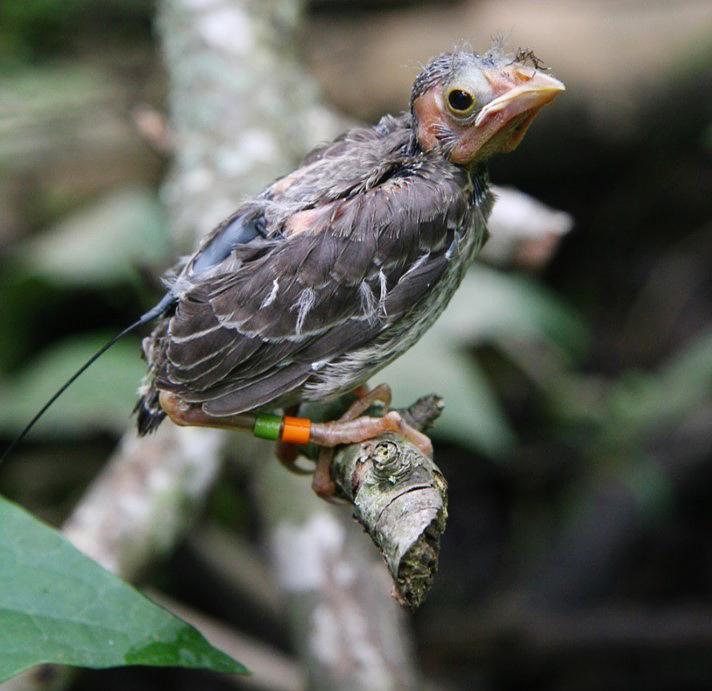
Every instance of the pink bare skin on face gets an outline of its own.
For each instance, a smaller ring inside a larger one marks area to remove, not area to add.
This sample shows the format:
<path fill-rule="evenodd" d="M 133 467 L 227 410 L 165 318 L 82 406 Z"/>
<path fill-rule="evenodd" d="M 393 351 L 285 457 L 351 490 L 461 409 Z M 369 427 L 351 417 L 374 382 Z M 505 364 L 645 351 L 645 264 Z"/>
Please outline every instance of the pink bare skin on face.
<path fill-rule="evenodd" d="M 540 109 L 554 99 L 565 88 L 560 81 L 532 67 L 515 63 L 502 68 L 489 70 L 481 69 L 472 75 L 460 74 L 453 84 L 437 84 L 415 100 L 413 107 L 418 123 L 418 141 L 424 150 L 431 151 L 445 142 L 449 160 L 455 164 L 469 166 L 485 160 L 496 153 L 513 151 L 518 145 Z"/>

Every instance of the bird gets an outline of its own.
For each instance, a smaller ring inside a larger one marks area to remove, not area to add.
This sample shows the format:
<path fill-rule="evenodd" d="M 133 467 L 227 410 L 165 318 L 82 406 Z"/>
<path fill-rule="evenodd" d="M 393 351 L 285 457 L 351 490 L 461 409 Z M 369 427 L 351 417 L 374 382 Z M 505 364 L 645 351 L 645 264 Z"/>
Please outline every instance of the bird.
<path fill-rule="evenodd" d="M 201 241 L 197 249 L 164 277 L 167 290 L 161 301 L 109 344 L 137 326 L 159 320 L 141 345 L 147 368 L 135 410 L 139 435 L 152 433 L 167 416 L 177 425 L 249 430 L 257 436 L 288 444 L 315 443 L 320 449 L 312 485 L 319 497 L 330 498 L 337 492 L 329 470 L 336 445 L 368 441 L 388 431 L 401 433 L 425 453 L 432 454 L 430 439 L 407 424 L 390 406 L 391 390 L 385 383 L 369 391 L 366 383 L 384 367 L 415 344 L 443 311 L 488 236 L 487 219 L 495 199 L 489 189 L 488 162 L 494 155 L 515 150 L 539 111 L 566 89 L 563 83 L 551 75 L 530 50 L 508 53 L 498 40 L 483 54 L 461 48 L 440 54 L 423 66 L 412 85 L 409 108 L 398 115 L 384 115 L 374 126 L 356 127 L 307 154 L 298 167 L 243 203 Z M 333 400 L 352 393 L 357 399 L 339 420 L 316 422 L 293 415 L 300 403 Z M 379 418 L 366 413 L 377 400 L 385 406 Z"/>

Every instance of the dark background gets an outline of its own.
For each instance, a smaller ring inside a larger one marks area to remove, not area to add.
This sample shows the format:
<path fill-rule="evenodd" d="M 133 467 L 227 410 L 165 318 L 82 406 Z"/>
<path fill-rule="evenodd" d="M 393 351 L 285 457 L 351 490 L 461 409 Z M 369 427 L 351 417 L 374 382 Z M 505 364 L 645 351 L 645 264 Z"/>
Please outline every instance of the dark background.
<path fill-rule="evenodd" d="M 712 208 L 711 9 L 709 3 L 464 1 L 435 3 L 314 0 L 299 50 L 330 102 L 351 119 L 369 121 L 403 108 L 419 63 L 464 39 L 483 50 L 493 32 L 504 31 L 510 45 L 531 47 L 566 83 L 569 91 L 539 117 L 518 152 L 492 162 L 492 177 L 573 215 L 576 224 L 544 267 L 474 268 L 471 294 L 454 302 L 445 323 L 463 327 L 456 340 L 436 325 L 427 346 L 384 375 L 398 395 L 414 366 L 431 374 L 432 387 L 462 414 L 442 421 L 435 434 L 437 458 L 450 483 L 450 515 L 438 576 L 428 601 L 413 619 L 423 671 L 437 689 L 706 689 L 712 686 Z M 175 256 L 158 189 L 169 159 L 140 135 L 136 116 L 144 106 L 163 113 L 166 85 L 153 30 L 153 6 L 138 0 L 65 0 L 60 14 L 51 0 L 4 0 L 0 9 L 0 435 L 5 445 L 59 382 L 103 339 L 132 321 L 157 294 L 153 279 Z M 0 474 L 0 490 L 55 524 L 60 522 L 105 460 L 126 423 L 142 368 L 136 339 L 128 338 L 78 383 Z M 291 646 L 276 623 L 228 592 L 187 543 L 145 580 L 288 651 Z M 244 470 L 230 469 L 205 516 L 254 541 L 260 532 Z M 221 688 L 225 682 L 184 672 L 125 670 L 82 675 L 74 688 Z M 478 307 L 478 289 L 487 290 L 488 310 Z"/>

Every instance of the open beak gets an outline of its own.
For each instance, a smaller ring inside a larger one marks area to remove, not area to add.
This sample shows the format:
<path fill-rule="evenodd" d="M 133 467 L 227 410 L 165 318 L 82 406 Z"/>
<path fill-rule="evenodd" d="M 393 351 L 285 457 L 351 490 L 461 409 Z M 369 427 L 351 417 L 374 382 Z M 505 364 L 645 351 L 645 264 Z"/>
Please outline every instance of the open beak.
<path fill-rule="evenodd" d="M 482 108 L 474 123 L 475 127 L 481 127 L 497 115 L 500 115 L 497 119 L 504 123 L 508 122 L 517 116 L 529 111 L 535 112 L 550 102 L 560 93 L 565 90 L 565 85 L 558 79 L 536 70 L 532 76 L 527 75 L 525 70 L 519 68 L 511 69 L 514 85 Z"/>

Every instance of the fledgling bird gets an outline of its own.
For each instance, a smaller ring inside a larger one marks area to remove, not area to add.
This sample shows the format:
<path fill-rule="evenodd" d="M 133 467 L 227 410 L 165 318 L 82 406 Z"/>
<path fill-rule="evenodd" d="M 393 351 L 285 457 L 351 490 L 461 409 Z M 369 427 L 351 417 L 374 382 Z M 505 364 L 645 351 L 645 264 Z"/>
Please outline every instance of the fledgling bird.
<path fill-rule="evenodd" d="M 399 430 L 428 452 L 429 440 L 407 426 L 394 411 L 381 418 L 358 417 L 376 397 L 390 401 L 385 386 L 361 400 L 343 420 L 317 425 L 298 418 L 271 418 L 254 412 L 288 407 L 303 401 L 325 401 L 356 390 L 395 358 L 412 346 L 441 314 L 487 235 L 486 221 L 494 200 L 488 190 L 486 161 L 496 153 L 514 150 L 539 110 L 564 90 L 564 84 L 542 71 L 530 51 L 508 56 L 497 44 L 483 55 L 461 50 L 437 56 L 424 67 L 413 84 L 409 113 L 383 117 L 374 127 L 353 129 L 309 154 L 298 169 L 267 187 L 209 234 L 171 282 L 171 307 L 143 344 L 149 370 L 138 406 L 139 433 L 151 432 L 167 414 L 178 424 L 251 428 L 262 436 L 325 446 L 364 441 L 388 430 Z M 315 488 L 320 495 L 333 493 L 326 462 L 316 469 Z"/>
<path fill-rule="evenodd" d="M 521 51 L 511 57 L 497 44 L 483 54 L 460 50 L 436 56 L 422 70 L 413 84 L 409 110 L 398 116 L 385 115 L 375 126 L 353 129 L 307 155 L 300 167 L 243 204 L 211 233 L 169 279 L 170 292 L 132 327 L 162 317 L 142 347 L 149 366 L 137 407 L 139 433 L 152 432 L 167 415 L 177 424 L 250 429 L 259 436 L 295 443 L 313 442 L 324 448 L 368 440 L 386 431 L 399 431 L 430 453 L 429 439 L 407 425 L 394 410 L 379 418 L 362 416 L 375 399 L 389 405 L 391 392 L 384 385 L 365 395 L 363 384 L 417 341 L 443 311 L 487 236 L 486 221 L 494 201 L 488 189 L 487 160 L 495 154 L 515 150 L 538 111 L 564 90 L 563 83 L 544 72 L 531 52 Z M 324 423 L 265 413 L 304 402 L 328 400 L 356 390 L 361 397 L 341 420 Z M 333 494 L 328 452 L 319 456 L 313 487 L 322 496 Z"/>

